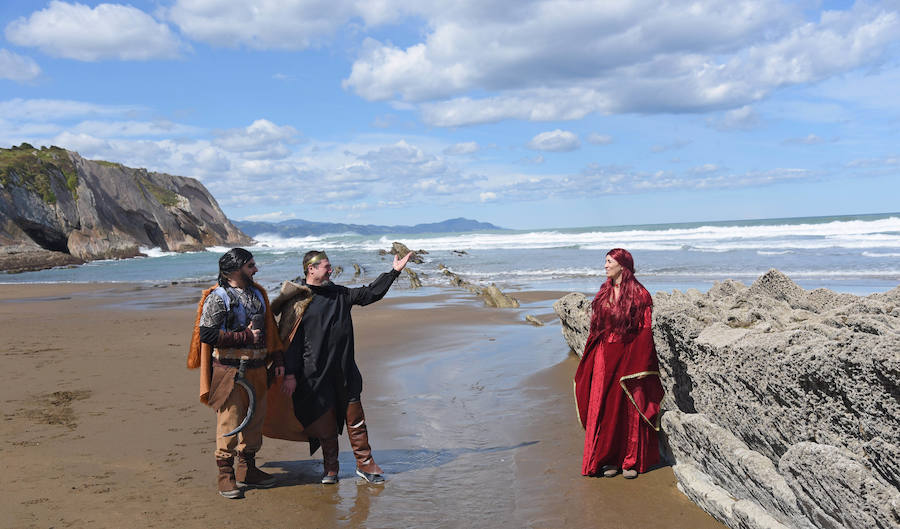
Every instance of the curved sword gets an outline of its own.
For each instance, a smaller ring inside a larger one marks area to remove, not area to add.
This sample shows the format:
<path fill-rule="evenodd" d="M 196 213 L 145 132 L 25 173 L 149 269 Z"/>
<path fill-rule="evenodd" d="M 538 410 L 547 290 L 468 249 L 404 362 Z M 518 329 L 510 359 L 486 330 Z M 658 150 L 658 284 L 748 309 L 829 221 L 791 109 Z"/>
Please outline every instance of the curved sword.
<path fill-rule="evenodd" d="M 244 429 L 251 419 L 254 413 L 256 396 L 252 385 L 245 379 L 245 375 L 247 363 L 247 359 L 241 359 L 239 367 L 234 379 L 234 383 L 243 387 L 247 393 L 249 400 L 248 408 L 244 419 L 235 429 L 228 433 L 222 435 L 222 437 L 227 437 L 235 435 Z"/>

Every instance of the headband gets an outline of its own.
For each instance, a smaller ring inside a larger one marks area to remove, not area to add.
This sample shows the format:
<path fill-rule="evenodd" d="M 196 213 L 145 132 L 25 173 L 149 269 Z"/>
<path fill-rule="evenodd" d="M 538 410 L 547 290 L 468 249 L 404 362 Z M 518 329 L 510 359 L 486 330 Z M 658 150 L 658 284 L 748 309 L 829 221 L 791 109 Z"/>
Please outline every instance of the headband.
<path fill-rule="evenodd" d="M 308 261 L 306 266 L 307 268 L 311 265 L 315 265 L 324 260 L 328 259 L 328 256 L 324 253 L 326 252 L 321 252 L 313 257 Z"/>

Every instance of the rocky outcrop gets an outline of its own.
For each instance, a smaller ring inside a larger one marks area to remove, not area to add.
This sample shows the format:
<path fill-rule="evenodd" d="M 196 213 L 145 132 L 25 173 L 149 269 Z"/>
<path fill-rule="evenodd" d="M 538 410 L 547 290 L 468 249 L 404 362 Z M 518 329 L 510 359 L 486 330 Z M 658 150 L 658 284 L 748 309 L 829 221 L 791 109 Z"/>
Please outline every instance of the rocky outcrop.
<path fill-rule="evenodd" d="M 422 283 L 417 273 L 409 268 L 404 268 L 405 271 L 409 280 L 411 290 L 412 289 L 417 289 L 422 287 Z"/>
<path fill-rule="evenodd" d="M 23 259 L 28 262 L 24 268 L 40 268 L 99 259 L 137 257 L 140 247 L 157 248 L 167 251 L 191 251 L 217 245 L 246 245 L 252 240 L 234 227 L 202 184 L 194 179 L 130 168 L 114 163 L 85 160 L 76 153 L 54 147 L 37 149 L 25 144 L 12 149 L 0 149 L 0 270 L 23 269 Z"/>
<path fill-rule="evenodd" d="M 518 300 L 504 293 L 494 284 L 484 287 L 480 287 L 467 281 L 457 274 L 448 269 L 445 265 L 439 263 L 438 268 L 443 275 L 447 276 L 451 283 L 455 286 L 466 289 L 482 298 L 486 306 L 496 308 L 518 308 L 520 305 Z"/>
<path fill-rule="evenodd" d="M 861 297 L 821 289 L 806 291 L 773 269 L 748 287 L 732 280 L 717 284 L 707 294 L 693 291 L 654 295 L 654 335 L 666 394 L 662 424 L 668 450 L 681 489 L 699 505 L 731 527 L 852 528 L 900 528 L 900 347 L 900 288 L 884 293 Z M 591 305 L 583 295 L 570 294 L 556 303 L 567 342 L 577 352 L 584 348 Z"/>
<path fill-rule="evenodd" d="M 591 300 L 579 293 L 570 293 L 555 302 L 553 307 L 560 319 L 563 336 L 572 351 L 580 357 L 583 353 L 590 330 Z"/>
<path fill-rule="evenodd" d="M 402 258 L 412 251 L 405 245 L 399 242 L 393 242 L 392 247 L 390 251 L 383 251 L 381 252 L 384 256 L 389 254 L 398 256 Z M 413 256 L 410 258 L 410 262 L 418 264 L 423 264 L 425 261 L 420 256 L 428 253 L 426 250 L 420 250 L 413 252 Z"/>
<path fill-rule="evenodd" d="M 494 283 L 489 286 L 482 288 L 479 294 L 486 306 L 497 308 L 518 308 L 520 305 L 518 300 L 502 292 Z"/>
<path fill-rule="evenodd" d="M 538 318 L 532 315 L 526 315 L 525 317 L 525 321 L 534 326 L 544 326 L 544 322 Z"/>

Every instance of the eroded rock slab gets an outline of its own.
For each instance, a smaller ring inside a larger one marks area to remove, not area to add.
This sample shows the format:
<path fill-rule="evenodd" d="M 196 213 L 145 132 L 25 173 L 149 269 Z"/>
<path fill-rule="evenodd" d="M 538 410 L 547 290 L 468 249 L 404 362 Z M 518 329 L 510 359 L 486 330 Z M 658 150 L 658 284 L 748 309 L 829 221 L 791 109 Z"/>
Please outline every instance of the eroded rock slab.
<path fill-rule="evenodd" d="M 732 280 L 717 284 L 706 294 L 697 291 L 658 293 L 654 298 L 654 334 L 665 391 L 663 426 L 683 491 L 730 527 L 767 527 L 775 523 L 790 527 L 900 527 L 900 470 L 900 289 L 863 297 L 817 289 L 808 292 L 774 269 L 748 287 Z M 590 301 L 581 294 L 569 294 L 555 304 L 568 345 L 580 355 L 587 337 L 590 314 Z"/>

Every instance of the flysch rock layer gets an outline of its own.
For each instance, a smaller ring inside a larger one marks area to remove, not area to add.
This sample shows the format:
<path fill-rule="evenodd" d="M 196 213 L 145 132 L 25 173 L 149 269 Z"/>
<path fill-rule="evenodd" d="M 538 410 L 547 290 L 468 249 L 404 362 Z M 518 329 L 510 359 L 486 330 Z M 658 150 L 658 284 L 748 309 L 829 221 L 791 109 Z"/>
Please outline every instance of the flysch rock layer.
<path fill-rule="evenodd" d="M 226 217 L 215 200 L 198 180 L 127 167 L 117 164 L 86 160 L 76 153 L 55 148 L 60 164 L 71 166 L 78 185 L 71 189 L 67 185 L 66 175 L 57 167 L 45 166 L 46 176 L 53 199 L 49 200 L 24 184 L 27 179 L 12 168 L 5 185 L 0 181 L 0 270 L 21 271 L 73 264 L 99 259 L 129 258 L 139 255 L 141 246 L 179 252 L 201 250 L 208 246 L 249 244 L 252 240 L 235 227 Z"/>
<path fill-rule="evenodd" d="M 666 394 L 662 424 L 664 446 L 679 482 L 679 489 L 715 517 L 732 528 L 900 528 L 900 288 L 864 297 L 818 289 L 808 292 L 774 269 L 749 286 L 731 280 L 716 284 L 705 294 L 697 291 L 658 293 L 654 296 L 654 337 Z M 589 328 L 590 300 L 581 294 L 570 294 L 555 302 L 565 339 L 575 353 L 582 354 Z"/>

